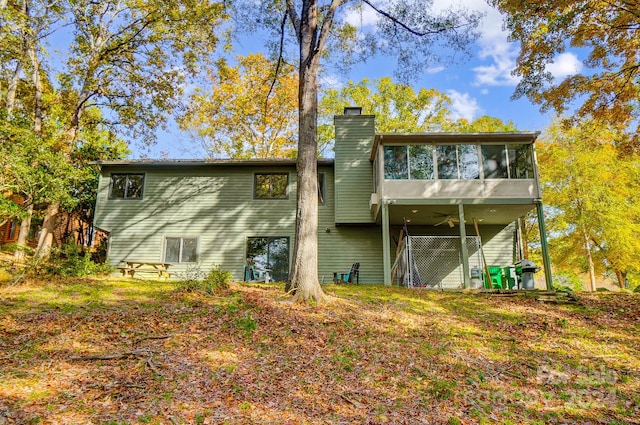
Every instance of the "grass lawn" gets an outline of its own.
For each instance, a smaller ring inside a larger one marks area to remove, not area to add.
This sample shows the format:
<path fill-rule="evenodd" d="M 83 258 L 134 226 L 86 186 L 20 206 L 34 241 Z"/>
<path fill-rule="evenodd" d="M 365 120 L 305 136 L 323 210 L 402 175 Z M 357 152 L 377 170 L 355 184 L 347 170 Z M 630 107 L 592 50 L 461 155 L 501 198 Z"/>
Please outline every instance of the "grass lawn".
<path fill-rule="evenodd" d="M 579 304 L 548 305 L 529 297 L 434 292 L 375 286 L 326 286 L 326 291 L 335 297 L 331 304 L 318 307 L 288 304 L 280 286 L 233 285 L 231 289 L 215 296 L 178 292 L 167 282 L 108 279 L 67 280 L 0 287 L 0 424 L 463 424 L 580 423 L 603 424 L 640 424 L 640 295 L 606 293 L 579 296 Z"/>

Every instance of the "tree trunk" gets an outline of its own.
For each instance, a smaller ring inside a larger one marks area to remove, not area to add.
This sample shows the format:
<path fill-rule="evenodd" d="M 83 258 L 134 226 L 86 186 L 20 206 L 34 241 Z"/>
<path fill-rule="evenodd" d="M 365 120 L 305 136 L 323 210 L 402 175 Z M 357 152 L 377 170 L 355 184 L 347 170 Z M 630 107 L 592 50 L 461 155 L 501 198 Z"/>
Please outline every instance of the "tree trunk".
<path fill-rule="evenodd" d="M 36 258 L 41 259 L 46 258 L 49 256 L 53 242 L 53 235 L 56 225 L 57 217 L 59 210 L 59 203 L 55 202 L 48 207 L 44 220 L 43 225 L 39 239 L 36 254 Z"/>
<path fill-rule="evenodd" d="M 10 121 L 13 115 L 13 111 L 15 104 L 17 89 L 21 73 L 22 73 L 23 67 L 22 61 L 20 61 L 16 64 L 16 68 L 9 82 L 7 89 L 7 95 L 5 104 L 7 113 L 7 117 Z"/>
<path fill-rule="evenodd" d="M 591 242 L 588 234 L 584 233 L 585 244 L 584 244 L 588 262 L 588 269 L 589 275 L 590 289 L 592 292 L 596 292 L 595 270 L 591 250 Z"/>
<path fill-rule="evenodd" d="M 34 85 L 34 132 L 40 137 L 42 134 L 42 120 L 43 116 L 42 107 L 42 86 L 40 76 L 40 65 L 36 50 L 34 46 L 27 48 L 32 67 L 32 81 Z"/>
<path fill-rule="evenodd" d="M 626 286 L 626 273 L 625 273 L 621 270 L 617 268 L 615 268 L 615 273 L 617 278 L 618 284 L 621 289 L 624 289 Z"/>
<path fill-rule="evenodd" d="M 316 49 L 317 13 L 315 2 L 304 2 L 300 23 L 299 39 L 300 44 L 299 91 L 299 134 L 297 167 L 297 198 L 295 238 L 292 269 L 288 289 L 295 290 L 294 301 L 310 301 L 323 302 L 327 298 L 319 283 L 317 261 L 318 256 L 317 243 L 318 210 L 317 191 L 317 107 L 318 97 L 317 77 L 319 69 L 319 55 Z"/>
<path fill-rule="evenodd" d="M 26 247 L 28 235 L 30 231 L 31 226 L 31 222 L 33 214 L 33 205 L 30 201 L 27 208 L 27 215 L 22 221 L 20 227 L 17 243 L 19 247 Z M 24 258 L 25 254 L 24 250 L 19 249 L 15 251 L 14 257 L 16 260 L 20 260 Z"/>

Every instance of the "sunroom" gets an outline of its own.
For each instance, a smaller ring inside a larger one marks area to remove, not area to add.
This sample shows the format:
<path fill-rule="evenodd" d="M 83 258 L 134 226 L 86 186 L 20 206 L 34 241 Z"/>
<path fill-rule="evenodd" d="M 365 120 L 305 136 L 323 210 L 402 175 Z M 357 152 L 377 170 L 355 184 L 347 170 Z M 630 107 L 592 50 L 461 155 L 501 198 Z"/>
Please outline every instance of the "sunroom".
<path fill-rule="evenodd" d="M 515 236 L 511 244 L 503 242 L 501 248 L 495 240 L 492 248 L 504 250 L 495 254 L 496 262 L 513 263 L 524 258 L 519 222 L 529 211 L 537 209 L 539 226 L 544 234 L 544 220 L 541 207 L 541 194 L 536 164 L 534 144 L 539 133 L 529 132 L 509 133 L 461 133 L 377 134 L 371 155 L 374 173 L 374 190 L 371 196 L 370 207 L 383 231 L 385 264 L 391 265 L 385 271 L 385 283 L 389 284 L 397 280 L 394 268 L 397 262 L 391 252 L 391 239 L 398 239 L 395 235 L 408 233 L 428 237 L 429 249 L 424 251 L 420 260 L 424 263 L 420 279 L 428 281 L 429 286 L 450 287 L 470 287 L 473 269 L 486 267 L 481 258 L 482 244 L 508 226 Z M 544 237 L 543 249 L 547 286 L 551 286 L 546 241 Z M 435 268 L 442 268 L 446 261 L 452 264 L 436 274 Z M 445 261 L 447 251 L 452 258 Z"/>

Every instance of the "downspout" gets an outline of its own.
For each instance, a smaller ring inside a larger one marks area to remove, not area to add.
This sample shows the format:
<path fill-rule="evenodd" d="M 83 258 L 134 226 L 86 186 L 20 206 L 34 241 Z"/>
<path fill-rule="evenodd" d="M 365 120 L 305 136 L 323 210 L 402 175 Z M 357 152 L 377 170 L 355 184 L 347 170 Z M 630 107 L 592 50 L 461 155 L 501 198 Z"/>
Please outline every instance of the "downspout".
<path fill-rule="evenodd" d="M 546 232 L 544 214 L 543 210 L 542 199 L 539 198 L 534 200 L 536 206 L 538 223 L 540 233 L 540 237 L 542 253 L 546 284 L 547 290 L 551 291 L 553 288 L 553 283 L 551 267 L 551 263 L 549 254 L 547 236 Z"/>

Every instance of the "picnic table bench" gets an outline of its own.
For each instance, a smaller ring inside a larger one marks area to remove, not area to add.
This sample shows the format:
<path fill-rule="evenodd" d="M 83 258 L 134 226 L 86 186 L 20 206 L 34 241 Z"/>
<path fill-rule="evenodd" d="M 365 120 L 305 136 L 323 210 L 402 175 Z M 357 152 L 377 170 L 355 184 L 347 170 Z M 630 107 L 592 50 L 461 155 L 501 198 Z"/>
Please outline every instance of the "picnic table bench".
<path fill-rule="evenodd" d="M 141 260 L 131 260 L 127 259 L 122 261 L 125 265 L 118 268 L 124 277 L 127 273 L 132 279 L 136 273 L 151 273 L 155 274 L 159 277 L 170 277 L 171 273 L 168 272 L 168 268 L 173 264 L 169 262 Z"/>

